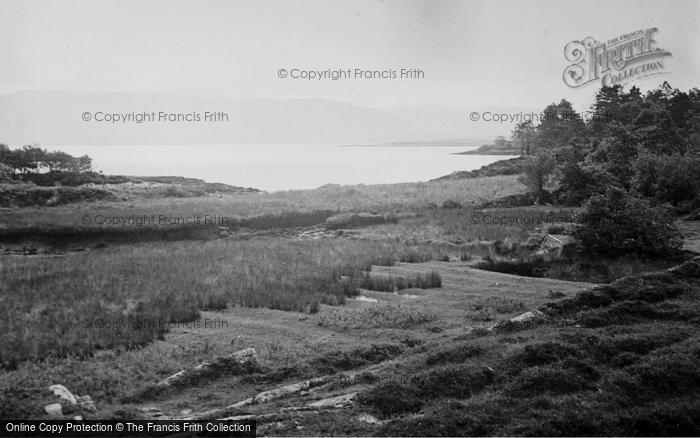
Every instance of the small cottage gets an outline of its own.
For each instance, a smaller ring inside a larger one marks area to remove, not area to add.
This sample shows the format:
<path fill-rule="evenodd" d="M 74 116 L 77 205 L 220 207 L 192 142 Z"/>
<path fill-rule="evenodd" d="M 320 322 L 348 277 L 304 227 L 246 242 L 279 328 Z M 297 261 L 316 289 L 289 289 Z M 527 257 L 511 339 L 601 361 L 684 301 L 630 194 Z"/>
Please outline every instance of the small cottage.
<path fill-rule="evenodd" d="M 576 240 L 572 236 L 566 235 L 561 235 L 547 234 L 540 240 L 539 249 L 535 254 L 544 256 L 546 255 L 560 257 L 566 246 L 574 244 Z"/>

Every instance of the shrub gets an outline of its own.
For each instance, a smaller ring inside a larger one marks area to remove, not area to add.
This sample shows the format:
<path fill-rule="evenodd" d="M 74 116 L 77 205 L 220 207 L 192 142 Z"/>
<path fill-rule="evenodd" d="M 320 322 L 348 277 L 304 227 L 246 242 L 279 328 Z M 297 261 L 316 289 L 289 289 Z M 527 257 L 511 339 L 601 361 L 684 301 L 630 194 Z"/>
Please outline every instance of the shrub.
<path fill-rule="evenodd" d="M 498 415 L 483 415 L 482 412 L 467 408 L 460 402 L 453 400 L 448 400 L 439 402 L 432 406 L 421 416 L 404 418 L 392 421 L 385 425 L 377 432 L 377 436 L 494 436 L 493 428 L 498 421 Z"/>
<path fill-rule="evenodd" d="M 633 397 L 644 396 L 645 393 L 657 396 L 684 392 L 689 388 L 697 388 L 700 383 L 700 368 L 696 357 L 690 354 L 682 353 L 669 353 L 662 355 L 658 355 L 648 359 L 641 363 L 630 365 L 622 372 L 613 378 L 613 383 L 619 387 L 626 393 Z"/>
<path fill-rule="evenodd" d="M 634 164 L 635 174 L 633 181 L 634 188 L 644 195 L 655 198 L 662 202 L 669 202 L 674 205 L 678 205 L 684 201 L 692 201 L 700 196 L 700 158 L 685 156 L 678 154 L 668 156 L 647 154 L 638 158 Z"/>
<path fill-rule="evenodd" d="M 375 411 L 385 416 L 408 412 L 415 412 L 421 409 L 425 401 L 443 398 L 467 398 L 480 391 L 495 382 L 495 372 L 489 368 L 466 366 L 448 366 L 448 367 L 432 369 L 428 371 L 410 376 L 406 376 L 402 381 L 391 381 L 373 388 L 360 394 L 358 398 L 359 404 L 372 406 Z"/>
<path fill-rule="evenodd" d="M 341 213 L 328 218 L 325 223 L 326 227 L 330 229 L 353 228 L 357 228 L 386 223 L 396 223 L 398 218 L 387 214 L 382 215 L 362 212 L 360 213 Z"/>
<path fill-rule="evenodd" d="M 576 350 L 572 347 L 567 345 L 551 342 L 547 342 L 539 344 L 528 345 L 521 351 L 510 357 L 509 361 L 513 370 L 517 372 L 524 367 L 530 367 L 550 364 L 562 361 L 565 359 L 577 356 Z"/>
<path fill-rule="evenodd" d="M 602 193 L 605 186 L 611 182 L 611 178 L 609 174 L 599 167 L 594 164 L 583 162 L 565 161 L 558 170 L 559 186 L 556 192 L 556 197 L 558 201 L 565 205 L 580 205 L 593 195 Z"/>
<path fill-rule="evenodd" d="M 484 270 L 492 271 L 521 276 L 534 277 L 542 277 L 546 271 L 548 266 L 542 259 L 524 260 L 507 260 L 497 259 L 487 256 L 484 261 L 476 265 L 476 268 Z"/>
<path fill-rule="evenodd" d="M 523 173 L 520 180 L 528 189 L 535 194 L 537 204 L 543 203 L 544 198 L 544 188 L 549 181 L 551 175 L 556 165 L 556 161 L 553 155 L 545 152 L 540 152 L 535 155 L 527 157 L 523 163 Z"/>
<path fill-rule="evenodd" d="M 541 394 L 566 394 L 583 390 L 590 387 L 589 379 L 582 375 L 574 368 L 567 368 L 551 365 L 545 365 L 526 369 L 507 385 L 506 392 L 512 395 L 522 397 L 529 397 Z"/>
<path fill-rule="evenodd" d="M 8 166 L 2 163 L 0 163 L 0 182 L 5 182 L 12 181 L 12 173 L 13 175 L 12 169 Z"/>
<path fill-rule="evenodd" d="M 463 345 L 456 348 L 445 350 L 429 355 L 426 359 L 426 363 L 428 366 L 439 365 L 450 363 L 458 363 L 465 362 L 467 359 L 479 356 L 485 353 L 485 351 L 483 347 L 471 345 Z"/>
<path fill-rule="evenodd" d="M 605 194 L 593 196 L 584 204 L 583 211 L 577 216 L 577 220 L 581 225 L 573 234 L 580 241 L 584 249 L 593 254 L 617 256 L 628 254 L 637 254 L 647 256 L 659 256 L 671 254 L 681 247 L 681 237 L 673 222 L 673 218 L 669 210 L 660 206 L 652 206 L 648 201 L 629 194 L 621 189 L 609 188 Z"/>
<path fill-rule="evenodd" d="M 338 371 L 344 371 L 356 368 L 370 364 L 376 364 L 393 358 L 399 355 L 402 351 L 401 347 L 391 344 L 373 344 L 368 347 L 359 347 L 350 351 L 332 351 L 311 361 L 310 364 L 314 370 L 320 373 L 327 374 L 334 373 Z"/>
<path fill-rule="evenodd" d="M 358 404 L 371 407 L 375 412 L 385 417 L 410 412 L 416 412 L 420 410 L 424 403 L 420 394 L 412 387 L 396 382 L 390 382 L 378 386 L 362 393 L 358 397 Z"/>
<path fill-rule="evenodd" d="M 365 273 L 359 282 L 358 287 L 369 290 L 385 292 L 392 292 L 400 290 L 415 288 L 425 289 L 430 288 L 437 288 L 441 287 L 442 283 L 440 275 L 434 271 L 429 274 L 417 274 L 413 277 L 395 277 L 371 276 Z"/>

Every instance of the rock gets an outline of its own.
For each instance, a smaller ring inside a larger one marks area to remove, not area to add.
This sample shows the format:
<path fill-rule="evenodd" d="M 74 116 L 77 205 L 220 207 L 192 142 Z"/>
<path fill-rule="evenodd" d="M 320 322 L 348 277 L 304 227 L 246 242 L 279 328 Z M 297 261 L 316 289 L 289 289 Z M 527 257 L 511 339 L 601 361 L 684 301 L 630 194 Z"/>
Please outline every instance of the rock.
<path fill-rule="evenodd" d="M 381 425 L 383 422 L 375 417 L 371 415 L 366 413 L 361 413 L 357 418 L 357 420 L 363 422 L 376 425 Z"/>
<path fill-rule="evenodd" d="M 73 420 L 78 421 L 83 421 L 83 417 L 79 415 L 78 415 L 74 417 L 73 416 Z"/>
<path fill-rule="evenodd" d="M 259 404 L 291 394 L 300 392 L 329 382 L 334 376 L 325 376 L 323 377 L 313 378 L 308 380 L 266 391 L 259 393 L 254 396 L 236 403 L 227 407 L 227 409 L 239 409 L 245 406 L 253 404 Z"/>
<path fill-rule="evenodd" d="M 138 409 L 141 413 L 143 415 L 148 418 L 159 419 L 166 419 L 168 418 L 161 410 L 156 407 L 145 407 L 143 408 L 138 408 Z"/>
<path fill-rule="evenodd" d="M 54 395 L 58 396 L 61 400 L 65 400 L 73 405 L 78 403 L 78 402 L 72 392 L 69 391 L 65 386 L 61 385 L 49 385 L 49 391 L 52 391 Z"/>
<path fill-rule="evenodd" d="M 226 356 L 216 358 L 210 362 L 204 362 L 188 370 L 182 370 L 157 383 L 155 386 L 161 389 L 175 385 L 214 373 L 241 374 L 254 372 L 260 369 L 255 348 L 248 348 L 231 353 Z"/>
<path fill-rule="evenodd" d="M 536 310 L 529 311 L 509 319 L 500 321 L 493 326 L 493 330 L 499 332 L 524 329 L 533 327 L 546 319 L 546 315 L 542 311 L 534 309 Z"/>
<path fill-rule="evenodd" d="M 339 408 L 351 404 L 353 399 L 357 396 L 357 392 L 345 394 L 338 396 L 320 400 L 308 404 L 309 407 L 316 408 Z"/>
<path fill-rule="evenodd" d="M 63 415 L 69 415 L 78 414 L 80 410 L 80 406 L 76 404 L 71 404 L 67 401 L 66 400 L 62 400 L 58 403 L 62 405 L 62 411 Z"/>
<path fill-rule="evenodd" d="M 49 390 L 53 392 L 57 396 L 61 399 L 66 401 L 74 405 L 78 403 L 76 398 L 64 385 L 56 384 L 49 387 Z"/>
<path fill-rule="evenodd" d="M 77 398 L 77 402 L 80 407 L 85 410 L 94 413 L 98 412 L 95 404 L 92 398 L 88 395 L 84 395 Z"/>
<path fill-rule="evenodd" d="M 544 317 L 544 313 L 538 310 L 532 310 L 534 311 L 529 311 L 510 319 L 510 322 L 515 323 L 525 324 L 537 319 Z"/>
<path fill-rule="evenodd" d="M 94 401 L 89 395 L 85 395 L 77 397 L 70 392 L 64 385 L 57 384 L 49 387 L 49 388 L 55 395 L 59 397 L 59 403 L 55 403 L 61 406 L 61 415 L 74 413 L 80 410 L 84 410 L 92 413 L 96 413 L 97 409 Z"/>
<path fill-rule="evenodd" d="M 49 404 L 44 407 L 45 412 L 51 416 L 53 418 L 62 418 L 63 416 L 62 408 L 61 404 L 57 403 L 52 403 L 54 404 Z"/>
<path fill-rule="evenodd" d="M 178 372 L 157 383 L 156 386 L 161 387 L 167 387 L 171 386 L 177 382 L 183 380 L 184 380 L 185 375 L 187 374 L 187 370 L 182 370 Z"/>

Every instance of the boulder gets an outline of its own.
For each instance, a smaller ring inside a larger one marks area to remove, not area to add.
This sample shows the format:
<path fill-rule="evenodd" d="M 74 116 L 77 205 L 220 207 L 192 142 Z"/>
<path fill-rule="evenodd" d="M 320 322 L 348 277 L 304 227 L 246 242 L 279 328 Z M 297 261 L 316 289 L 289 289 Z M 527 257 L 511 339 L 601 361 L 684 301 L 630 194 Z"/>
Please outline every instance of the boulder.
<path fill-rule="evenodd" d="M 383 422 L 372 415 L 367 413 L 363 413 L 359 415 L 358 414 L 357 420 L 361 422 L 364 422 L 370 424 L 377 425 L 381 425 L 384 423 Z"/>
<path fill-rule="evenodd" d="M 62 407 L 60 403 L 51 403 L 53 404 L 49 404 L 44 407 L 45 412 L 51 416 L 53 418 L 62 418 L 63 414 Z"/>
<path fill-rule="evenodd" d="M 515 323 L 525 324 L 533 321 L 534 320 L 539 319 L 545 316 L 543 312 L 536 310 L 529 311 L 517 316 L 510 319 L 510 322 Z"/>
<path fill-rule="evenodd" d="M 308 404 L 308 407 L 315 408 L 340 408 L 346 406 L 351 405 L 353 400 L 357 396 L 357 392 L 352 392 L 354 393 L 345 394 L 316 401 Z"/>
<path fill-rule="evenodd" d="M 57 396 L 61 399 L 66 401 L 73 405 L 78 403 L 76 398 L 64 385 L 56 384 L 49 387 L 49 390 L 53 392 Z"/>
<path fill-rule="evenodd" d="M 54 414 L 62 416 L 72 414 L 79 411 L 86 411 L 92 413 L 96 413 L 97 409 L 94 401 L 89 395 L 85 395 L 77 397 L 73 394 L 64 385 L 56 384 L 50 386 L 49 389 L 55 396 L 59 397 L 58 403 L 51 404 L 46 406 L 45 409 L 48 413 L 49 406 L 54 416 Z M 60 409 L 56 408 L 57 404 Z"/>
<path fill-rule="evenodd" d="M 177 385 L 208 375 L 217 373 L 228 374 L 244 374 L 254 372 L 259 370 L 260 366 L 258 362 L 257 353 L 254 348 L 248 348 L 231 353 L 226 356 L 216 358 L 212 361 L 208 362 L 204 362 L 191 369 L 186 370 L 182 370 L 157 383 L 155 387 L 161 389 Z"/>

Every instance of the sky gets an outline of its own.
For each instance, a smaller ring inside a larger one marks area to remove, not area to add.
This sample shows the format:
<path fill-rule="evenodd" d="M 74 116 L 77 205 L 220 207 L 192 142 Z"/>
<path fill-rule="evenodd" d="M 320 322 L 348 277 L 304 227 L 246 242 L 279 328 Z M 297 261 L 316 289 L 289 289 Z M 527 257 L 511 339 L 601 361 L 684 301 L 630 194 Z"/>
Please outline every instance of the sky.
<path fill-rule="evenodd" d="M 33 89 L 90 92 L 165 92 L 190 96 L 236 98 L 325 98 L 371 107 L 394 107 L 410 105 L 443 105 L 457 108 L 506 107 L 540 107 L 566 97 L 578 107 L 589 104 L 597 86 L 571 89 L 564 84 L 561 73 L 568 64 L 562 51 L 568 42 L 589 36 L 602 41 L 640 29 L 657 27 L 656 43 L 674 55 L 665 59 L 667 74 L 640 80 L 634 84 L 645 90 L 666 81 L 683 90 L 700 85 L 700 0 L 638 1 L 597 0 L 582 2 L 554 0 L 505 1 L 303 0 L 196 1 L 192 0 L 143 1 L 105 0 L 100 1 L 72 0 L 64 1 L 0 0 L 0 94 Z M 305 80 L 277 77 L 281 68 L 306 70 L 349 69 L 378 70 L 412 68 L 423 70 L 422 79 Z"/>

